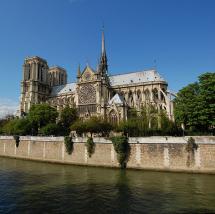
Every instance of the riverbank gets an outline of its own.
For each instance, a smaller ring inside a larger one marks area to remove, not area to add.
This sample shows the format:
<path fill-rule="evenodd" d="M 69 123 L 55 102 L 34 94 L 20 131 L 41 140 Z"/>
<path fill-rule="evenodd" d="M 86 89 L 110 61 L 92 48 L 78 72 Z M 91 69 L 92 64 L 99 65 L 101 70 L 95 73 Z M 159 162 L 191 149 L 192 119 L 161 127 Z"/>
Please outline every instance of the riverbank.
<path fill-rule="evenodd" d="M 134 138 L 129 138 L 130 152 L 127 164 L 127 168 L 148 170 L 178 172 L 201 173 L 208 173 L 215 174 L 215 136 L 196 136 L 194 138 L 198 148 L 191 153 L 186 150 L 186 148 L 188 137 L 156 137 Z M 94 138 L 95 146 L 95 150 L 91 157 L 88 156 L 87 150 L 85 144 L 87 138 L 77 138 L 73 139 L 74 143 L 72 152 L 70 155 L 66 153 L 63 137 L 33 137 L 29 136 L 21 137 L 18 148 L 12 136 L 0 136 L 0 156 L 46 162 L 66 164 L 81 165 L 107 167 L 119 167 L 115 150 L 111 141 L 103 138 Z"/>

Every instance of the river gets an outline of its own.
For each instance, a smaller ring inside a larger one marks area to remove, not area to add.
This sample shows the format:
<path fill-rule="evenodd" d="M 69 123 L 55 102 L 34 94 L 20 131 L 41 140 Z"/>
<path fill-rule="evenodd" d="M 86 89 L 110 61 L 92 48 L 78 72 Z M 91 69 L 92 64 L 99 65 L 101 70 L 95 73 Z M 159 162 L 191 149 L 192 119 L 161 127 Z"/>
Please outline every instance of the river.
<path fill-rule="evenodd" d="M 86 214 L 105 213 L 160 213 L 215 213 L 215 175 L 172 173 L 111 169 L 103 168 L 62 165 L 4 158 L 0 158 L 0 213 L 82 213 Z"/>

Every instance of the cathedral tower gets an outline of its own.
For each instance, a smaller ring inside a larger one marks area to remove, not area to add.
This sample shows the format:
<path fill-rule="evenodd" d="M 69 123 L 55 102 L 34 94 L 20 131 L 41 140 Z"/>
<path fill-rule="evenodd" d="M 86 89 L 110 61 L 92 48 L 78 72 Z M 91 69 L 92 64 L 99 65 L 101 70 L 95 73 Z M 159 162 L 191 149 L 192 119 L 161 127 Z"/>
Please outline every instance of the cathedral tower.
<path fill-rule="evenodd" d="M 104 31 L 102 31 L 102 40 L 101 55 L 99 63 L 96 71 L 92 69 L 88 64 L 82 72 L 81 73 L 80 67 L 78 68 L 77 75 L 77 85 L 78 103 L 79 115 L 84 118 L 89 116 L 89 117 L 94 115 L 103 117 L 105 114 L 105 108 L 107 101 L 108 103 L 109 95 L 109 79 L 107 74 L 108 70 L 107 59 L 105 47 L 105 44 Z"/>
<path fill-rule="evenodd" d="M 21 98 L 20 113 L 22 114 L 23 112 L 27 113 L 32 105 L 38 103 L 45 102 L 49 94 L 48 73 L 48 66 L 47 61 L 39 57 L 35 56 L 36 57 L 29 57 L 25 59 L 23 66 L 23 78 L 21 82 Z"/>
<path fill-rule="evenodd" d="M 58 66 L 53 66 L 55 67 L 52 67 L 48 70 L 49 84 L 50 87 L 61 85 L 63 85 L 67 84 L 67 73 L 65 69 Z"/>

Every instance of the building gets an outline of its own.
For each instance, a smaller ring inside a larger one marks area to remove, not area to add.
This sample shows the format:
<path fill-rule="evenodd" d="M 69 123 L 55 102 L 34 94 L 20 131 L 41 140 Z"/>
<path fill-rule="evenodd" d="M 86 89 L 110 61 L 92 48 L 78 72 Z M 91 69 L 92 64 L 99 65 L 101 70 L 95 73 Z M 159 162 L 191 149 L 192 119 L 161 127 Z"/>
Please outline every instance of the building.
<path fill-rule="evenodd" d="M 39 57 L 29 57 L 25 59 L 23 67 L 23 76 L 21 84 L 21 89 L 20 110 L 21 114 L 27 113 L 32 105 L 45 102 L 58 109 L 59 111 L 68 105 L 77 108 L 80 117 L 85 118 L 96 115 L 107 119 L 111 122 L 116 122 L 127 119 L 129 109 L 134 108 L 140 110 L 142 106 L 150 104 L 156 106 L 159 110 L 164 109 L 170 119 L 173 119 L 173 104 L 171 100 L 171 94 L 167 91 L 168 84 L 156 70 L 156 69 L 147 70 L 116 75 L 109 75 L 107 58 L 105 44 L 104 32 L 102 32 L 102 46 L 100 60 L 96 70 L 87 65 L 81 72 L 80 65 L 77 71 L 77 83 L 67 83 L 67 73 L 65 69 L 57 66 L 49 68 L 47 61 Z"/>

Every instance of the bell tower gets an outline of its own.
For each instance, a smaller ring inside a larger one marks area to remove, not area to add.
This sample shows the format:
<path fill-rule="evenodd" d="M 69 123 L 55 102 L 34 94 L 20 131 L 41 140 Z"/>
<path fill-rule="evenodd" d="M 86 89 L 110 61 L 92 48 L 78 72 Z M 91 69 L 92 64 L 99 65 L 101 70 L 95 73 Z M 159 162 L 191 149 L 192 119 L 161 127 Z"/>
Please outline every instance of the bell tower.
<path fill-rule="evenodd" d="M 48 74 L 48 70 L 49 68 L 46 60 L 43 59 L 39 57 L 35 56 L 36 57 L 27 57 L 24 62 L 23 67 L 23 77 L 21 83 L 21 90 L 20 107 L 20 111 L 21 115 L 24 113 L 28 113 L 28 112 L 30 108 L 33 104 L 37 104 L 46 101 L 49 94 Z"/>

